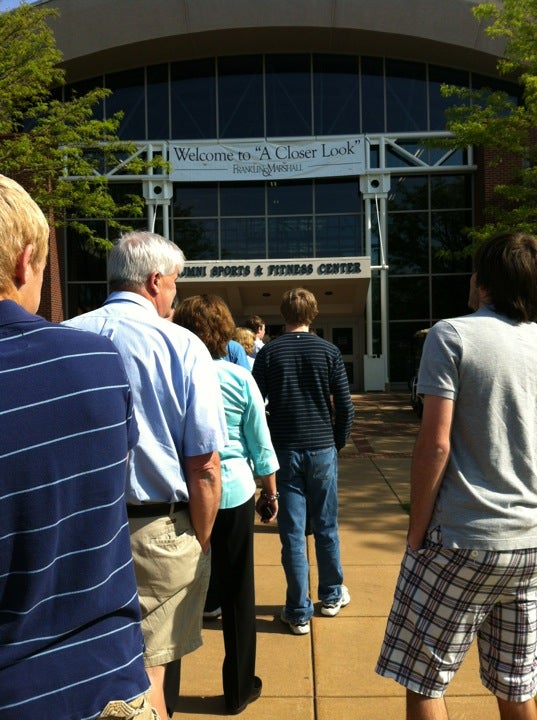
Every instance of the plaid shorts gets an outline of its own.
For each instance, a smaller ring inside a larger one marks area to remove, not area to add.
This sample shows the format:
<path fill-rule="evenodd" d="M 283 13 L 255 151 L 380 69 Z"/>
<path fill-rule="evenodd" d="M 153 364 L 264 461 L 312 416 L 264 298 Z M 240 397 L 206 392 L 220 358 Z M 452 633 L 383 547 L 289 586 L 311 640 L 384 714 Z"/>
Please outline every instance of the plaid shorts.
<path fill-rule="evenodd" d="M 477 636 L 481 679 L 484 686 L 497 697 L 510 701 L 523 702 L 535 696 L 537 691 L 537 548 L 505 552 L 450 549 L 429 543 L 427 547 L 415 552 L 408 547 L 403 559 L 381 651 L 375 670 L 379 674 L 393 679 L 411 691 L 432 698 L 442 697 L 465 656 L 476 634 Z"/>

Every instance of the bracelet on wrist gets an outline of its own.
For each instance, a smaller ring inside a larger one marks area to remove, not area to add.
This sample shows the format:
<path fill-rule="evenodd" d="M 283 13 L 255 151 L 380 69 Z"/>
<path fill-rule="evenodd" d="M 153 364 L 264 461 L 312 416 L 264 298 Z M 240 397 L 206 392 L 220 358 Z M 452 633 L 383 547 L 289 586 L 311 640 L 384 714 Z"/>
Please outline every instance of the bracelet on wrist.
<path fill-rule="evenodd" d="M 262 490 L 260 494 L 260 496 L 264 499 L 269 501 L 270 502 L 275 501 L 279 499 L 279 491 L 274 494 L 267 493 L 266 491 Z"/>

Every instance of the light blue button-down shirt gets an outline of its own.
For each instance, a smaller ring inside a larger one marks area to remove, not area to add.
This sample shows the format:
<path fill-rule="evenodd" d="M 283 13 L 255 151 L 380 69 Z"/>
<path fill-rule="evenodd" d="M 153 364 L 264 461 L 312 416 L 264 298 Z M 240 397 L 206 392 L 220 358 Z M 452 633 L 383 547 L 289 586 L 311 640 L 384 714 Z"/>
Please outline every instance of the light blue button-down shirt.
<path fill-rule="evenodd" d="M 159 316 L 151 301 L 136 293 L 122 291 L 112 293 L 101 308 L 69 320 L 65 324 L 109 337 L 115 344 L 123 358 L 133 393 L 135 412 L 140 434 L 139 442 L 131 451 L 129 458 L 126 497 L 127 503 L 154 502 L 171 502 L 188 500 L 188 489 L 182 465 L 183 458 L 223 450 L 227 443 L 227 429 L 219 382 L 214 363 L 206 347 L 193 333 Z"/>

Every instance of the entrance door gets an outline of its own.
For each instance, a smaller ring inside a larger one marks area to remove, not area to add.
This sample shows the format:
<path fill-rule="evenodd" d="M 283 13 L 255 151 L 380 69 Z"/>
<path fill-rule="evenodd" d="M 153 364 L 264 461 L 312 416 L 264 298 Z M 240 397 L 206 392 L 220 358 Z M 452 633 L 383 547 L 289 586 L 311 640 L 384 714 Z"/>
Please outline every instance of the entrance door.
<path fill-rule="evenodd" d="M 363 387 L 363 318 L 353 322 L 350 317 L 322 322 L 314 322 L 314 329 L 321 336 L 333 343 L 340 349 L 347 372 L 351 392 L 359 392 Z"/>

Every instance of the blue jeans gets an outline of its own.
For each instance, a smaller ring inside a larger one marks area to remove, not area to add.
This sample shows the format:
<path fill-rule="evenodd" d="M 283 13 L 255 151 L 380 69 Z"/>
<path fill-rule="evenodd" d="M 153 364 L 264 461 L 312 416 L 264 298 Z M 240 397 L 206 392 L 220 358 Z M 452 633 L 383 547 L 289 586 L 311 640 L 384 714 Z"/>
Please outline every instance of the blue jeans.
<path fill-rule="evenodd" d="M 278 527 L 282 548 L 282 563 L 287 582 L 286 604 L 285 609 L 286 617 L 293 622 L 301 622 L 309 620 L 313 614 L 313 604 L 308 592 L 309 578 L 309 567 L 306 555 L 306 520 L 309 513 L 314 538 L 319 580 L 318 587 L 318 599 L 329 603 L 338 601 L 341 597 L 342 570 L 340 562 L 340 547 L 338 531 L 337 454 L 335 447 L 312 451 L 276 450 L 280 467 L 277 473 L 277 487 L 280 494 L 278 517 Z"/>

